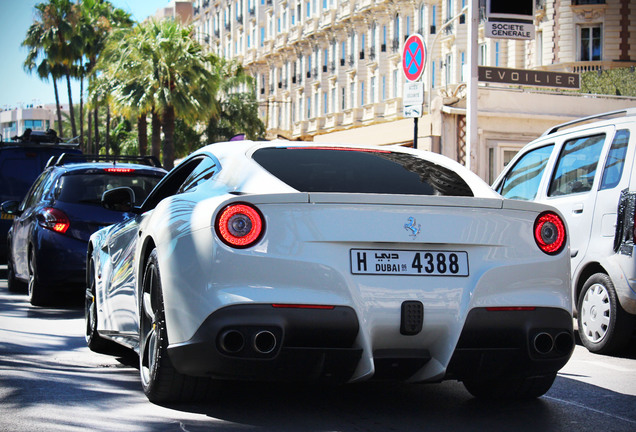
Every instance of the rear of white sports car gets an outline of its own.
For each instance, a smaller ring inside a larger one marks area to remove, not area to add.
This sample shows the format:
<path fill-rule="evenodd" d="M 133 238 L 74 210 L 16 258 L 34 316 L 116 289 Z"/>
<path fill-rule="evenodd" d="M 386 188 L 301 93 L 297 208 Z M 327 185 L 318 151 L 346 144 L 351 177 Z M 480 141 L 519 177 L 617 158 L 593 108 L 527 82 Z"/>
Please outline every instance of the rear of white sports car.
<path fill-rule="evenodd" d="M 176 370 L 183 375 L 226 379 L 277 380 L 320 379 L 345 382 L 375 378 L 422 382 L 458 379 L 476 396 L 505 397 L 536 397 L 548 391 L 558 370 L 568 361 L 574 345 L 569 277 L 569 249 L 563 219 L 549 206 L 505 200 L 484 187 L 433 163 L 412 167 L 418 153 L 363 154 L 399 166 L 394 176 L 416 175 L 431 193 L 420 193 L 406 188 L 404 193 L 390 193 L 382 172 L 367 173 L 380 181 L 363 192 L 338 186 L 348 181 L 346 173 L 336 171 L 311 184 L 319 158 L 309 152 L 331 152 L 330 157 L 358 157 L 359 149 L 284 148 L 258 150 L 250 157 L 295 190 L 271 194 L 242 191 L 206 198 L 206 188 L 166 200 L 155 209 L 144 235 L 162 232 L 155 239 L 165 310 L 169 357 Z M 166 234 L 160 224 L 178 213 L 189 227 Z M 286 177 L 290 161 L 284 162 L 284 152 L 308 152 L 293 159 L 296 171 Z M 303 179 L 294 184 L 293 176 Z"/>

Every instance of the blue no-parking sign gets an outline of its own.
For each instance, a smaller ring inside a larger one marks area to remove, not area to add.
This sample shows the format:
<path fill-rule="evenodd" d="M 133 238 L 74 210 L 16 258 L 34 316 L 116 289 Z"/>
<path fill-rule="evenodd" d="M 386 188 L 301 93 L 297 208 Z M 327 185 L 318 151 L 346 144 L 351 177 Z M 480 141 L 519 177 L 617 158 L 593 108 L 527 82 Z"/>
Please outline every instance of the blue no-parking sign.
<path fill-rule="evenodd" d="M 417 81 L 421 76 L 425 68 L 426 60 L 426 49 L 423 37 L 418 34 L 412 34 L 407 39 L 404 44 L 402 55 L 402 61 L 403 71 L 407 80 L 412 81 Z"/>

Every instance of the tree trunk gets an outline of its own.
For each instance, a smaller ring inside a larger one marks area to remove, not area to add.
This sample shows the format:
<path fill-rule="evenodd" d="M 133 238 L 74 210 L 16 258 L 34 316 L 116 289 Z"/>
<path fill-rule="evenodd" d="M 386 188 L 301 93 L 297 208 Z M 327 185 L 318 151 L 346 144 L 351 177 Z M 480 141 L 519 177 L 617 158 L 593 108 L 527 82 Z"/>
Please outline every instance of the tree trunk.
<path fill-rule="evenodd" d="M 84 137 L 84 123 L 83 108 L 84 110 L 83 103 L 83 91 L 84 81 L 83 77 L 80 77 L 80 99 L 79 122 L 80 129 L 79 134 L 79 141 L 80 147 L 84 152 L 86 149 L 84 146 L 83 135 Z"/>
<path fill-rule="evenodd" d="M 159 160 L 160 160 L 161 133 L 161 123 L 158 115 L 153 108 L 151 120 L 151 129 L 152 127 L 151 136 L 151 154 Z"/>
<path fill-rule="evenodd" d="M 111 119 L 110 106 L 108 102 L 106 105 L 106 130 L 105 141 L 106 155 L 110 155 L 110 123 Z"/>
<path fill-rule="evenodd" d="M 162 117 L 162 130 L 164 134 L 163 149 L 163 165 L 166 170 L 171 170 L 174 165 L 174 140 L 175 118 L 174 108 L 170 105 L 164 109 Z"/>
<path fill-rule="evenodd" d="M 96 106 L 93 113 L 94 115 L 94 121 L 95 141 L 95 154 L 99 154 L 99 150 L 100 144 L 99 136 L 98 117 L 98 107 Z"/>
<path fill-rule="evenodd" d="M 90 154 L 92 151 L 92 137 L 91 133 L 92 125 L 92 117 L 90 113 L 88 113 L 87 118 L 87 136 L 86 153 Z"/>
<path fill-rule="evenodd" d="M 52 77 L 52 81 L 53 81 L 57 113 L 57 119 L 58 137 L 63 137 L 63 127 L 62 122 L 61 107 L 59 99 L 59 95 L 56 81 L 55 77 Z"/>
<path fill-rule="evenodd" d="M 72 93 L 71 86 L 70 75 L 67 70 L 66 76 L 68 96 L 70 117 L 72 133 L 72 138 L 77 137 L 77 129 L 75 119 L 74 111 L 74 107 L 72 99 Z"/>
<path fill-rule="evenodd" d="M 148 140 L 147 127 L 147 118 L 145 114 L 140 114 L 137 119 L 138 140 L 139 156 L 145 156 L 147 151 Z"/>

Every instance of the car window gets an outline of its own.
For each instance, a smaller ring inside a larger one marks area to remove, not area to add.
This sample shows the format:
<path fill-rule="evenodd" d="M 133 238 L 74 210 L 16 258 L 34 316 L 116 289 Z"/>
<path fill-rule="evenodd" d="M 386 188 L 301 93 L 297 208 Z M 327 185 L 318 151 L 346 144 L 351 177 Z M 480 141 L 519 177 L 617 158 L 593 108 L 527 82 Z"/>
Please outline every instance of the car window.
<path fill-rule="evenodd" d="M 277 148 L 262 148 L 253 153 L 252 158 L 272 174 L 293 188 L 302 192 L 326 192 L 398 194 L 466 196 L 473 196 L 472 190 L 458 174 L 451 170 L 413 155 L 387 150 L 364 150 L 348 148 L 327 147 L 323 148 L 291 147 L 279 147 Z"/>
<path fill-rule="evenodd" d="M 129 187 L 135 192 L 135 205 L 140 205 L 146 198 L 162 177 L 161 175 L 141 174 L 135 172 L 134 174 L 124 173 L 104 173 L 102 169 L 97 172 L 70 172 L 60 177 L 56 185 L 54 194 L 56 199 L 63 202 L 94 205 L 98 206 L 101 205 L 101 199 L 104 191 L 120 187 Z"/>
<path fill-rule="evenodd" d="M 154 208 L 161 200 L 174 195 L 179 192 L 186 181 L 197 167 L 204 159 L 204 156 L 198 156 L 185 161 L 173 168 L 157 186 L 148 197 L 148 199 L 143 203 L 142 212 L 148 211 Z"/>
<path fill-rule="evenodd" d="M 553 176 L 548 192 L 548 196 L 559 196 L 590 191 L 594 181 L 600 156 L 606 136 L 605 134 L 599 134 L 569 140 L 564 143 Z"/>
<path fill-rule="evenodd" d="M 515 164 L 508 172 L 498 191 L 503 196 L 510 199 L 529 200 L 535 199 L 549 158 L 554 148 L 554 144 L 550 144 L 545 146 L 531 150 L 519 158 Z"/>
<path fill-rule="evenodd" d="M 617 131 L 612 142 L 605 164 L 600 189 L 610 189 L 615 187 L 619 184 L 622 174 L 630 135 L 630 131 L 625 129 Z"/>
<path fill-rule="evenodd" d="M 219 165 L 213 158 L 205 156 L 179 188 L 178 193 L 182 193 L 196 188 L 197 186 L 213 177 L 215 173 L 219 171 Z"/>
<path fill-rule="evenodd" d="M 51 176 L 52 176 L 50 171 L 48 171 L 43 173 L 36 179 L 31 188 L 23 200 L 20 206 L 20 210 L 23 211 L 27 208 L 31 207 L 38 203 L 41 199 L 44 192 L 46 192 L 47 188 L 49 185 Z"/>

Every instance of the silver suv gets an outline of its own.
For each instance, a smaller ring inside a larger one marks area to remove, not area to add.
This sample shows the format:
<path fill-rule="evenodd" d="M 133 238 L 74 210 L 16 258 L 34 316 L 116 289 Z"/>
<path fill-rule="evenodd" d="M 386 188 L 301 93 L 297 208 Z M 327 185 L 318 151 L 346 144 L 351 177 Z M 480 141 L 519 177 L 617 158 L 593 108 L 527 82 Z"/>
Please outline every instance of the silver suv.
<path fill-rule="evenodd" d="M 493 183 L 493 188 L 506 198 L 538 201 L 558 208 L 566 219 L 570 236 L 573 298 L 578 320 L 578 330 L 583 344 L 592 352 L 607 354 L 619 351 L 629 342 L 636 320 L 636 261 L 634 245 L 636 238 L 635 224 L 636 180 L 636 107 L 628 109 L 587 117 L 553 127 L 521 150 Z"/>

